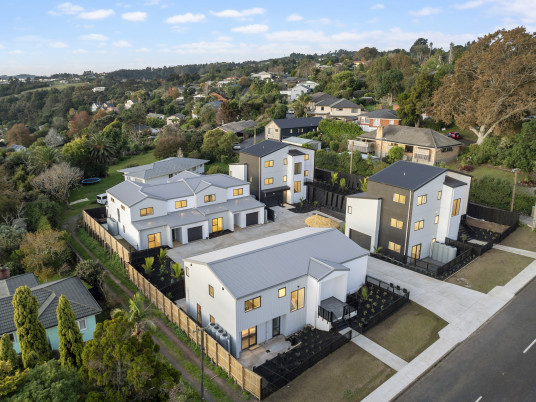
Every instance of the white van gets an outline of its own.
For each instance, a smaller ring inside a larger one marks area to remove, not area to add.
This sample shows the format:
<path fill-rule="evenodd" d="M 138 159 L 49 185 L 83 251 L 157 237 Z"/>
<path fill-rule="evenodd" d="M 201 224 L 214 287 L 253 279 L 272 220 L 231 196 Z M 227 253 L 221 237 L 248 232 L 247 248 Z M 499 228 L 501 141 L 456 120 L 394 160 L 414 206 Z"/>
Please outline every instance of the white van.
<path fill-rule="evenodd" d="M 105 193 L 103 193 L 96 196 L 98 205 L 99 204 L 106 205 L 107 203 L 107 194 Z"/>

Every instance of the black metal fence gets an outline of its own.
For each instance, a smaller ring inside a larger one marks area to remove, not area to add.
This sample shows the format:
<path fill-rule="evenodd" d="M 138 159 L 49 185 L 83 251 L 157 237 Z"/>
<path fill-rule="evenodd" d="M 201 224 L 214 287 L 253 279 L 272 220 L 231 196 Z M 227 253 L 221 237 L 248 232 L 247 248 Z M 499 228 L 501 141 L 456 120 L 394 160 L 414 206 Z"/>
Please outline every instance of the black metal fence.
<path fill-rule="evenodd" d="M 512 212 L 492 207 L 474 203 L 469 203 L 467 210 L 467 215 L 471 217 L 497 223 L 503 225 L 511 226 L 519 222 L 519 212 Z"/>
<path fill-rule="evenodd" d="M 346 182 L 347 188 L 359 189 L 361 185 L 360 181 L 362 181 L 363 177 L 359 175 L 340 172 L 333 172 L 327 169 L 315 168 L 314 171 L 314 176 L 315 180 L 318 180 L 326 182 L 331 182 L 331 173 L 337 173 L 339 181 L 343 177 Z M 360 157 L 360 155 L 354 155 L 354 157 Z"/>
<path fill-rule="evenodd" d="M 459 251 L 460 250 L 466 251 L 471 249 L 475 256 L 480 256 L 484 253 L 489 250 L 493 247 L 493 241 L 490 241 L 485 244 L 481 245 L 481 244 L 461 242 L 457 240 L 449 239 L 451 238 L 445 238 L 445 244 L 456 247 Z"/>
<path fill-rule="evenodd" d="M 335 319 L 334 314 L 333 312 L 326 309 L 319 305 L 318 308 L 318 316 L 331 323 L 333 323 Z"/>
<path fill-rule="evenodd" d="M 321 188 L 317 186 L 313 183 L 307 183 L 307 200 L 313 203 L 317 203 L 318 206 L 327 208 L 340 213 L 344 213 L 346 208 L 346 195 L 334 192 L 327 189 Z"/>

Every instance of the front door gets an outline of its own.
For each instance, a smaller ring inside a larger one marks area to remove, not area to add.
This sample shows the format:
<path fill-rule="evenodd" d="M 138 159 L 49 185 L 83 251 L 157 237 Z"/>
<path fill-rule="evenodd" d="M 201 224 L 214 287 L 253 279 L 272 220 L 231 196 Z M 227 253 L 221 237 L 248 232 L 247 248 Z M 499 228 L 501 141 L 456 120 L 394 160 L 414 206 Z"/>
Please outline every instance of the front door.
<path fill-rule="evenodd" d="M 277 317 L 272 320 L 272 337 L 274 337 L 280 335 L 280 316 Z"/>
<path fill-rule="evenodd" d="M 152 234 L 149 234 L 148 237 L 148 248 L 153 248 L 162 246 L 161 245 L 161 233 L 156 233 Z"/>
<path fill-rule="evenodd" d="M 422 244 L 419 244 L 412 247 L 411 257 L 413 261 L 416 260 L 420 259 L 421 245 Z"/>
<path fill-rule="evenodd" d="M 257 327 L 255 326 L 248 329 L 242 331 L 241 335 L 242 343 L 242 350 L 244 350 L 248 348 L 257 344 Z"/>
<path fill-rule="evenodd" d="M 198 303 L 197 306 L 197 319 L 198 323 L 202 326 L 202 309 L 200 305 Z"/>
<path fill-rule="evenodd" d="M 219 232 L 223 230 L 223 218 L 221 217 L 217 218 L 212 219 L 212 232 Z"/>

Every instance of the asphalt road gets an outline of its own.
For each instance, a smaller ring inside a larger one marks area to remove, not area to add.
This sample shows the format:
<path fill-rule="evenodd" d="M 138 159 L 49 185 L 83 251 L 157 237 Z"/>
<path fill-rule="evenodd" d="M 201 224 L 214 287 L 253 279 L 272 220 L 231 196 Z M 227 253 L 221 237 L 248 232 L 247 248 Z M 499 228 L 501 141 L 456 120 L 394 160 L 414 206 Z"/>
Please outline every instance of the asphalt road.
<path fill-rule="evenodd" d="M 241 144 L 241 149 L 245 149 L 253 145 L 253 139 L 254 141 L 253 135 L 249 138 L 244 140 Z M 257 132 L 256 139 L 256 141 L 257 143 L 263 140 L 264 140 L 265 133 L 264 135 L 264 129 L 262 130 L 257 130 L 263 132 Z"/>
<path fill-rule="evenodd" d="M 396 401 L 401 402 L 434 401 L 465 401 L 469 402 L 508 401 L 536 401 L 536 310 L 536 281 L 533 281 L 502 310 L 423 377 L 404 392 Z"/>

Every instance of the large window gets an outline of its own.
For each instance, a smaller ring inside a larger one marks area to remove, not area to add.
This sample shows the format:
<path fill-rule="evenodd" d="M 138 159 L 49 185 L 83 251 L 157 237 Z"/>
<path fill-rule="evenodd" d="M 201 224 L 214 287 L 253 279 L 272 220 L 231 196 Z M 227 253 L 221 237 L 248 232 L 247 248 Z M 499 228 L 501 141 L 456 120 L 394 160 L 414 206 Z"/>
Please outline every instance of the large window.
<path fill-rule="evenodd" d="M 278 289 L 278 298 L 280 298 L 286 296 L 286 287 L 285 287 Z"/>
<path fill-rule="evenodd" d="M 294 192 L 296 193 L 300 193 L 301 191 L 301 181 L 296 181 L 294 184 Z"/>
<path fill-rule="evenodd" d="M 264 166 L 267 167 L 273 167 L 274 165 L 274 161 L 272 160 L 268 160 L 270 161 L 265 161 L 265 162 Z"/>
<path fill-rule="evenodd" d="M 424 220 L 419 220 L 421 221 L 416 221 L 414 224 L 414 231 L 417 231 L 423 229 L 424 225 Z"/>
<path fill-rule="evenodd" d="M 261 307 L 261 298 L 260 296 L 249 300 L 247 300 L 245 302 L 245 312 L 249 312 L 250 311 L 258 308 Z"/>
<path fill-rule="evenodd" d="M 307 176 L 309 175 L 309 171 L 307 170 L 304 171 L 304 176 L 308 177 Z"/>
<path fill-rule="evenodd" d="M 233 196 L 236 196 L 243 195 L 243 188 L 238 188 L 240 189 L 233 189 Z"/>
<path fill-rule="evenodd" d="M 417 197 L 417 205 L 422 205 L 427 203 L 427 195 L 422 195 Z"/>
<path fill-rule="evenodd" d="M 161 246 L 161 233 L 153 233 L 155 234 L 150 234 L 146 237 L 148 237 L 148 248 L 153 248 Z"/>
<path fill-rule="evenodd" d="M 460 208 L 461 199 L 460 198 L 453 200 L 452 215 L 453 216 L 455 216 L 459 214 Z"/>
<path fill-rule="evenodd" d="M 209 195 L 205 195 L 204 197 L 204 201 L 205 203 L 210 202 L 214 202 L 216 199 L 215 194 L 211 194 Z"/>
<path fill-rule="evenodd" d="M 403 229 L 403 221 L 393 218 L 391 218 L 391 226 L 396 228 L 399 229 Z"/>
<path fill-rule="evenodd" d="M 144 216 L 153 215 L 154 212 L 153 207 L 146 207 L 148 208 L 144 208 L 140 209 L 140 216 Z"/>
<path fill-rule="evenodd" d="M 422 244 L 419 244 L 412 247 L 411 258 L 414 260 L 420 259 L 421 245 Z"/>
<path fill-rule="evenodd" d="M 241 332 L 241 342 L 242 350 L 248 349 L 250 347 L 256 345 L 257 341 L 257 328 L 258 327 L 254 326 Z"/>
<path fill-rule="evenodd" d="M 404 195 L 399 194 L 394 192 L 393 201 L 397 203 L 405 204 L 406 200 L 406 196 Z"/>
<path fill-rule="evenodd" d="M 216 218 L 212 219 L 212 232 L 218 232 L 223 231 L 223 217 L 218 217 L 220 218 Z"/>
<path fill-rule="evenodd" d="M 175 201 L 175 207 L 176 209 L 183 208 L 187 207 L 187 200 L 181 200 L 179 201 Z"/>
<path fill-rule="evenodd" d="M 291 292 L 291 306 L 290 311 L 292 312 L 300 309 L 304 307 L 305 292 L 305 288 L 302 288 L 295 291 Z"/>
<path fill-rule="evenodd" d="M 208 284 L 208 290 L 209 294 L 213 299 L 214 297 L 214 290 L 213 286 L 209 285 Z"/>
<path fill-rule="evenodd" d="M 393 242 L 389 241 L 388 246 L 389 250 L 396 251 L 394 252 L 400 253 L 401 251 L 401 247 L 400 245 Z"/>
<path fill-rule="evenodd" d="M 297 175 L 301 174 L 302 170 L 302 163 L 300 162 L 298 162 L 294 164 L 294 174 Z"/>

